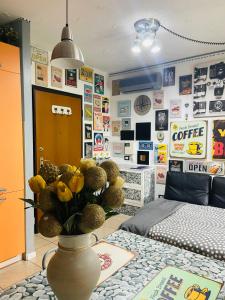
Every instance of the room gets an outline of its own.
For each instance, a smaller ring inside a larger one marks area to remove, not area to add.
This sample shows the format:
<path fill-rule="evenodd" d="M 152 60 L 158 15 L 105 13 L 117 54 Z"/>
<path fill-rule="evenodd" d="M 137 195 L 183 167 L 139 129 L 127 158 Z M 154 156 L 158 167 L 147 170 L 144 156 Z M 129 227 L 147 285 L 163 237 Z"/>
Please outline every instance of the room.
<path fill-rule="evenodd" d="M 225 79 L 225 66 L 224 1 L 144 0 L 74 1 L 70 0 L 38 1 L 19 0 L 13 1 L 1 0 L 0 5 L 0 132 L 1 143 L 0 171 L 0 300 L 14 299 L 105 300 L 177 299 L 204 300 L 225 299 Z"/>

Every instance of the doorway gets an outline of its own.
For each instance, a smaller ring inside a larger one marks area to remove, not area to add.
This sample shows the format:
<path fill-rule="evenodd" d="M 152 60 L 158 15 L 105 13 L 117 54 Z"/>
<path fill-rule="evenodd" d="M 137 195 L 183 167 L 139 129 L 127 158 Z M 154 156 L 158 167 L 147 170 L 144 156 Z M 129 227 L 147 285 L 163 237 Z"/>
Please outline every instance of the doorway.
<path fill-rule="evenodd" d="M 59 165 L 66 163 L 77 166 L 82 156 L 82 96 L 67 93 L 50 89 L 34 86 L 33 87 L 33 99 L 34 141 L 34 170 L 36 175 L 38 172 L 41 164 L 48 161 L 54 164 Z M 37 231 L 37 223 L 41 216 L 41 211 L 37 210 L 35 213 L 35 231 Z"/>

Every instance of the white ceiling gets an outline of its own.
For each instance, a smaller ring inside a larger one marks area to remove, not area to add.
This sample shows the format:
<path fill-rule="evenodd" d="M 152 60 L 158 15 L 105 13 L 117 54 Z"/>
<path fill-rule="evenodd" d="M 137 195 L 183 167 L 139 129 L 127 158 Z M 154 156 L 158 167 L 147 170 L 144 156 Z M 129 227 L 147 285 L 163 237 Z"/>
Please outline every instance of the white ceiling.
<path fill-rule="evenodd" d="M 224 49 L 225 47 L 199 45 L 176 38 L 160 29 L 158 36 L 162 45 L 162 49 L 160 53 L 156 55 L 151 54 L 147 51 L 137 56 L 133 54 L 130 50 L 133 40 L 135 36 L 133 27 L 133 23 L 138 19 L 142 18 L 155 17 L 164 25 L 177 32 L 199 39 L 217 41 L 225 41 L 225 0 L 219 0 L 103 0 L 69 0 L 69 22 L 72 28 L 75 42 L 79 45 L 83 52 L 86 64 L 90 65 L 111 73 L 178 59 L 191 56 Z M 31 21 L 31 38 L 32 44 L 45 49 L 51 50 L 60 39 L 61 30 L 65 23 L 65 0 L 0 0 L 0 21 L 7 21 L 19 17 L 23 17 Z"/>

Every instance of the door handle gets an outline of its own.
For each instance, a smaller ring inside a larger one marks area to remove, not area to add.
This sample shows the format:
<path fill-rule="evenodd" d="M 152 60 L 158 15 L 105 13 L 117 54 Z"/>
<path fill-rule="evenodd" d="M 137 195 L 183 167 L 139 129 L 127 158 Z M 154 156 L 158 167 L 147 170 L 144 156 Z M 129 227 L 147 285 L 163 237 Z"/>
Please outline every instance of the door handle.
<path fill-rule="evenodd" d="M 0 186 L 0 203 L 6 200 L 6 197 L 4 197 L 4 192 L 8 191 L 4 188 L 1 188 Z"/>

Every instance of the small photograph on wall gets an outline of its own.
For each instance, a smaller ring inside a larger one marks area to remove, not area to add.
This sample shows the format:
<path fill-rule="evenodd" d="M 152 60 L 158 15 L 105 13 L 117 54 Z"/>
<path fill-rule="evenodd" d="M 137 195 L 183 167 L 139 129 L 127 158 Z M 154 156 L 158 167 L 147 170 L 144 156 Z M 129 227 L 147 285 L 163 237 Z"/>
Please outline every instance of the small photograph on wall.
<path fill-rule="evenodd" d="M 164 185 L 166 184 L 167 168 L 168 167 L 162 166 L 156 166 L 156 184 L 164 184 Z"/>
<path fill-rule="evenodd" d="M 48 86 L 48 66 L 44 64 L 36 63 L 35 66 L 35 84 L 38 85 L 46 87 Z"/>
<path fill-rule="evenodd" d="M 84 154 L 85 158 L 92 158 L 92 154 L 93 144 L 90 142 L 85 142 L 84 145 Z"/>
<path fill-rule="evenodd" d="M 63 70 L 59 68 L 52 66 L 51 69 L 51 84 L 53 87 L 62 88 L 62 78 Z"/>
<path fill-rule="evenodd" d="M 106 115 L 103 115 L 103 130 L 106 135 L 106 133 L 109 134 L 110 130 L 110 116 Z"/>
<path fill-rule="evenodd" d="M 182 95 L 187 95 L 192 94 L 192 75 L 187 75 L 183 76 L 180 76 L 179 79 L 179 94 Z"/>
<path fill-rule="evenodd" d="M 224 115 L 225 109 L 225 100 L 216 100 L 214 101 L 210 101 L 209 104 L 209 111 L 210 115 L 211 113 L 216 114 L 214 113 L 218 114 L 219 117 L 220 113 L 222 115 Z"/>
<path fill-rule="evenodd" d="M 112 136 L 120 136 L 121 125 L 121 121 L 113 121 L 111 122 L 112 130 Z"/>
<path fill-rule="evenodd" d="M 77 70 L 75 69 L 65 69 L 65 84 L 66 86 L 77 87 Z"/>
<path fill-rule="evenodd" d="M 181 99 L 173 99 L 171 100 L 170 101 L 170 118 L 181 118 L 182 114 L 182 104 Z"/>
<path fill-rule="evenodd" d="M 104 95 L 104 77 L 103 75 L 97 74 L 95 72 L 94 77 L 94 92 L 101 95 Z"/>
<path fill-rule="evenodd" d="M 122 157 L 124 154 L 124 143 L 118 142 L 116 143 L 112 143 L 112 148 L 113 156 L 120 157 Z"/>
<path fill-rule="evenodd" d="M 94 130 L 97 131 L 103 131 L 103 118 L 102 113 L 96 112 L 94 112 Z"/>
<path fill-rule="evenodd" d="M 131 115 L 131 101 L 129 100 L 124 100 L 122 101 L 118 101 L 117 105 L 118 111 L 118 117 L 130 117 Z"/>
<path fill-rule="evenodd" d="M 93 108 L 94 112 L 100 112 L 101 114 L 102 109 L 102 105 L 101 96 L 97 95 L 94 95 L 93 98 Z"/>
<path fill-rule="evenodd" d="M 106 97 L 102 97 L 102 113 L 108 114 L 109 112 L 109 98 Z"/>
<path fill-rule="evenodd" d="M 155 130 L 158 131 L 167 131 L 168 129 L 168 110 L 159 110 L 155 112 Z"/>
<path fill-rule="evenodd" d="M 84 120 L 87 121 L 92 121 L 93 116 L 92 109 L 92 105 L 88 104 L 84 104 Z"/>
<path fill-rule="evenodd" d="M 85 139 L 90 140 L 92 139 L 92 124 L 85 124 Z"/>
<path fill-rule="evenodd" d="M 122 130 L 130 130 L 131 128 L 131 119 L 129 118 L 123 118 L 122 121 Z"/>
<path fill-rule="evenodd" d="M 154 147 L 154 162 L 157 164 L 167 164 L 167 145 L 165 144 L 156 144 Z"/>
<path fill-rule="evenodd" d="M 149 152 L 147 151 L 137 151 L 137 164 L 145 165 L 149 165 Z"/>
<path fill-rule="evenodd" d="M 164 91 L 162 90 L 157 90 L 159 91 L 154 91 L 153 94 L 153 109 L 163 109 L 164 107 Z"/>
<path fill-rule="evenodd" d="M 175 84 L 175 66 L 171 67 L 168 67 L 163 69 L 163 87 L 174 86 Z"/>
<path fill-rule="evenodd" d="M 220 160 L 220 159 L 224 160 L 225 158 L 225 120 L 214 120 L 213 122 L 213 126 L 212 145 L 212 158 Z"/>
<path fill-rule="evenodd" d="M 80 68 L 79 73 L 79 78 L 81 81 L 90 82 L 88 83 L 93 83 L 93 69 L 89 67 L 85 66 L 84 66 Z"/>
<path fill-rule="evenodd" d="M 206 101 L 193 101 L 193 115 L 197 117 L 199 116 L 200 117 L 205 115 L 206 113 L 206 105 L 207 105 Z"/>
<path fill-rule="evenodd" d="M 176 172 L 183 172 L 183 163 L 185 163 L 181 160 L 169 160 L 169 171 Z"/>
<path fill-rule="evenodd" d="M 92 103 L 93 101 L 93 89 L 91 85 L 84 84 L 84 102 L 88 103 Z"/>
<path fill-rule="evenodd" d="M 139 144 L 139 150 L 153 150 L 153 142 L 144 141 L 140 141 Z"/>

